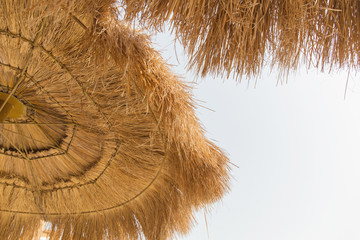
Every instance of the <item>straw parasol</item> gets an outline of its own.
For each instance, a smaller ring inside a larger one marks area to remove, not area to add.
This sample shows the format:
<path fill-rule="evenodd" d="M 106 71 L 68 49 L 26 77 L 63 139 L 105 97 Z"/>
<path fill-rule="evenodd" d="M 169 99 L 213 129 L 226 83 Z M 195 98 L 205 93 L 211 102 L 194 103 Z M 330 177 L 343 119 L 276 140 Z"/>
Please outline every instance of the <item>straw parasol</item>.
<path fill-rule="evenodd" d="M 296 69 L 301 61 L 305 61 L 308 67 L 312 65 L 321 69 L 328 67 L 330 71 L 334 66 L 358 70 L 360 65 L 359 55 L 360 51 L 360 1 L 354 0 L 328 0 L 324 1 L 312 0 L 196 0 L 189 1 L 176 0 L 122 0 L 127 19 L 140 19 L 143 25 L 160 31 L 167 21 L 189 54 L 190 60 L 189 66 L 194 67 L 201 75 L 212 73 L 229 76 L 230 72 L 239 77 L 257 75 L 265 64 L 277 65 L 283 70 Z"/>
<path fill-rule="evenodd" d="M 205 138 L 203 131 L 194 113 L 194 105 L 187 87 L 172 74 L 157 52 L 151 48 L 148 37 L 137 32 L 118 20 L 113 0 L 61 0 L 57 1 L 25 0 L 0 0 L 0 217 L 0 239 L 33 239 L 43 221 L 51 223 L 50 239 L 164 239 L 176 233 L 186 233 L 191 225 L 194 211 L 221 198 L 228 189 L 228 160 L 221 150 Z"/>

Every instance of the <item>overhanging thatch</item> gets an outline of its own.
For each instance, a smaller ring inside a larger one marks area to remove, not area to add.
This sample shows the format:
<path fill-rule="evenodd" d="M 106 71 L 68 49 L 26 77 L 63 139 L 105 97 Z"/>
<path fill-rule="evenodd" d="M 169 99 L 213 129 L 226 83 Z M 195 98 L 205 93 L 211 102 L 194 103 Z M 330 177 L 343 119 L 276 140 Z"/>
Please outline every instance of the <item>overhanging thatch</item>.
<path fill-rule="evenodd" d="M 326 67 L 330 69 L 334 66 L 359 70 L 360 36 L 360 0 L 254 0 L 193 0 L 189 1 L 177 0 L 122 0 L 128 19 L 135 19 L 139 18 L 144 25 L 159 30 L 167 21 L 171 23 L 172 28 L 186 49 L 190 57 L 190 65 L 203 75 L 210 72 L 222 75 L 226 75 L 232 72 L 240 78 L 245 75 L 249 76 L 258 74 L 265 64 L 277 64 L 283 70 L 294 69 L 298 67 L 300 60 L 304 60 L 307 64 L 321 68 Z"/>
<path fill-rule="evenodd" d="M 202 130 L 194 114 L 193 103 L 187 89 L 170 71 L 157 52 L 150 47 L 148 38 L 136 32 L 117 20 L 111 1 L 56 1 L 52 2 L 33 0 L 1 0 L 0 8 L 0 91 L 10 98 L 15 97 L 26 107 L 26 113 L 14 118 L 6 118 L 0 125 L 0 239 L 30 239 L 35 236 L 42 221 L 52 222 L 51 239 L 137 239 L 143 236 L 149 239 L 163 239 L 171 237 L 175 232 L 186 233 L 191 225 L 193 211 L 221 198 L 227 189 L 228 174 L 227 159 L 219 149 L 205 138 Z"/>

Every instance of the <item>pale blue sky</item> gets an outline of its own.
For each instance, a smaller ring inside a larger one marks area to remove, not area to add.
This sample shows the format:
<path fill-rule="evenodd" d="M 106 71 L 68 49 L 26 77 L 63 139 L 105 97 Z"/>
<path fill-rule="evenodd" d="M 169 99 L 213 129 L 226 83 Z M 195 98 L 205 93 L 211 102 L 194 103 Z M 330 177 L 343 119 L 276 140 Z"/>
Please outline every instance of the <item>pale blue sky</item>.
<path fill-rule="evenodd" d="M 194 95 L 200 104 L 215 111 L 199 107 L 197 113 L 207 132 L 207 136 L 212 139 L 227 152 L 230 160 L 240 168 L 232 167 L 231 192 L 220 202 L 212 207 L 212 211 L 207 216 L 208 234 L 202 211 L 197 216 L 198 223 L 189 234 L 181 239 L 192 240 L 313 240 L 360 240 L 360 78 L 353 73 L 350 74 L 346 100 L 344 95 L 348 71 L 339 71 L 330 73 L 320 73 L 313 69 L 308 71 L 301 69 L 288 77 L 288 83 L 277 85 L 278 76 L 276 70 L 271 74 L 265 69 L 254 88 L 255 79 L 237 84 L 234 79 L 225 79 L 209 77 L 204 79 L 184 70 L 187 61 L 179 45 L 175 57 L 173 37 L 166 34 L 158 34 L 153 40 L 157 49 L 161 50 L 163 57 L 174 66 L 172 70 L 188 81 L 196 81 Z"/>

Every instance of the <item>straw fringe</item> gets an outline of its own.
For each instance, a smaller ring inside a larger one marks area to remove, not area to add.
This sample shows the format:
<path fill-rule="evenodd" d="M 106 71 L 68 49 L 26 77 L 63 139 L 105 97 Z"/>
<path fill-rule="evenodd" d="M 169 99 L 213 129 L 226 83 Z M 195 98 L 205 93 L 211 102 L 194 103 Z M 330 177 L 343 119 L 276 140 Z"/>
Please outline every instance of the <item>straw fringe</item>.
<path fill-rule="evenodd" d="M 194 0 L 190 1 L 174 0 L 123 0 L 123 6 L 128 20 L 139 19 L 144 26 L 159 30 L 163 28 L 166 22 L 169 22 L 176 36 L 184 46 L 190 58 L 189 66 L 194 69 L 203 76 L 209 73 L 228 76 L 232 73 L 239 79 L 245 75 L 249 77 L 258 74 L 266 64 L 277 65 L 283 70 L 296 69 L 303 60 L 309 67 L 313 65 L 321 69 L 327 68 L 330 70 L 335 67 L 359 70 L 360 37 L 360 1 L 336 0 L 319 1 L 315 0 L 255 0 L 246 0 L 242 1 L 234 0 Z"/>
<path fill-rule="evenodd" d="M 42 220 L 52 223 L 50 239 L 171 239 L 176 233 L 185 234 L 190 228 L 193 221 L 193 212 L 220 199 L 228 190 L 228 159 L 219 148 L 207 140 L 195 114 L 189 89 L 174 76 L 156 51 L 151 48 L 148 37 L 130 28 L 116 18 L 117 14 L 112 1 L 88 1 L 88 7 L 81 1 L 56 1 L 53 6 L 42 1 L 2 1 L 0 7 L 0 90 L 7 93 L 17 84 L 21 73 L 24 79 L 13 94 L 27 106 L 27 117 L 13 122 L 6 121 L 0 124 L 0 239 L 32 239 L 37 233 Z M 32 56 L 26 55 L 31 48 Z M 41 22 L 44 26 L 38 31 Z M 37 32 L 39 36 L 35 42 Z"/>

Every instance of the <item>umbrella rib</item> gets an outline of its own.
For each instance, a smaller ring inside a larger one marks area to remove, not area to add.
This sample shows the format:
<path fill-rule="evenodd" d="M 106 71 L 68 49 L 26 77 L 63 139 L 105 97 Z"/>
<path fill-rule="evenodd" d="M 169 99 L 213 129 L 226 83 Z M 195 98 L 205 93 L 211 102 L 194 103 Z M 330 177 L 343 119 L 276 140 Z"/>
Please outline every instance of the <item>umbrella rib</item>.
<path fill-rule="evenodd" d="M 13 88 L 11 93 L 5 101 L 0 110 L 1 111 L 5 104 L 7 102 L 11 95 L 13 95 L 18 87 L 19 87 L 21 82 L 25 80 L 28 67 L 30 63 L 30 59 L 32 58 L 35 47 L 36 44 L 39 39 L 43 29 L 45 22 L 45 18 L 42 18 L 42 19 L 34 39 L 35 40 L 31 41 L 31 47 L 29 55 L 28 53 L 27 61 L 24 66 L 17 84 L 16 83 L 16 87 Z M 33 193 L 34 201 L 35 203 L 38 207 L 41 212 L 44 212 L 41 201 L 41 191 L 39 183 L 37 177 L 36 179 L 34 168 L 31 161 L 29 160 L 28 155 L 26 149 L 24 149 L 25 151 L 26 158 L 28 161 L 28 163 L 30 170 L 31 175 L 35 184 L 36 191 L 36 195 L 34 191 Z M 25 161 L 23 158 L 24 163 L 25 165 Z M 17 128 L 19 127 L 18 125 Z"/>
<path fill-rule="evenodd" d="M 37 123 L 35 119 L 31 118 L 31 119 L 39 128 L 49 140 L 53 142 L 54 145 L 56 145 L 55 147 L 59 148 L 60 150 L 61 148 L 54 138 L 53 138 L 43 129 L 43 125 L 37 125 Z M 56 130 L 52 129 L 53 130 L 56 132 Z M 72 137 L 70 138 L 73 138 L 73 134 Z M 62 151 L 64 151 L 63 149 Z"/>
<path fill-rule="evenodd" d="M 64 122 L 63 125 L 73 125 L 82 128 L 82 129 L 90 132 L 95 133 L 105 134 L 103 131 L 95 129 L 92 128 L 76 122 Z M 49 114 L 49 113 L 45 111 L 40 108 L 36 108 L 35 106 L 31 105 L 26 105 L 30 108 L 36 110 L 34 111 L 39 111 L 49 115 L 55 118 L 62 120 L 63 119 L 53 114 Z M 18 124 L 31 124 L 48 125 L 61 125 L 61 123 L 15 123 Z"/>
<path fill-rule="evenodd" d="M 61 123 L 41 123 L 37 122 L 39 123 L 27 122 L 3 122 L 0 124 L 7 125 L 71 125 L 78 126 L 77 124 L 71 123 L 70 122 L 66 123 L 67 122 Z"/>
<path fill-rule="evenodd" d="M 61 107 L 70 117 L 73 122 L 74 122 L 73 117 L 69 112 L 69 111 L 65 109 L 65 107 L 52 96 L 49 92 L 44 89 L 44 87 L 39 84 L 40 83 L 33 78 L 35 77 L 26 72 L 26 77 L 28 77 L 36 86 L 37 87 L 46 94 L 49 98 L 49 99 L 53 101 Z M 7 67 L 16 71 L 21 71 L 21 69 L 13 66 L 9 64 L 7 64 L 0 62 L 0 65 Z"/>
<path fill-rule="evenodd" d="M 61 152 L 51 154 L 44 156 L 40 156 L 28 158 L 29 161 L 51 156 L 56 156 L 66 154 L 70 147 L 72 141 L 75 135 L 76 131 L 76 125 L 74 125 L 73 130 L 73 132 L 68 143 L 67 142 L 66 150 L 63 149 L 59 146 L 51 146 L 51 148 L 54 148 L 60 150 Z M 21 135 L 23 137 L 33 139 L 31 140 L 39 142 L 41 143 L 48 144 L 48 143 L 35 139 L 32 137 L 27 136 L 11 130 L 10 130 L 3 127 L 1 129 L 12 133 Z M 45 135 L 46 134 L 40 126 L 38 126 L 42 131 Z M 35 122 L 34 123 L 30 123 L 32 124 L 38 124 Z M 15 124 L 13 125 L 17 126 L 19 125 Z M 29 123 L 23 123 L 25 124 L 29 124 Z M 42 125 L 46 125 L 48 124 L 44 124 Z M 55 144 L 54 140 L 52 140 Z M 7 155 L 9 154 L 5 154 L 3 155 Z M 4 154 L 2 153 L 0 153 L 0 154 Z M 69 158 L 71 157 L 69 156 L 68 156 Z M 18 156 L 13 156 L 16 157 Z M 36 120 L 32 120 L 34 121 Z M 68 134 L 67 136 L 69 136 Z M 0 183 L 1 185 L 1 181 Z M 48 138 L 48 135 L 47 136 Z"/>
<path fill-rule="evenodd" d="M 31 104 L 29 104 L 26 106 L 36 111 L 41 112 L 47 115 L 48 116 L 50 116 L 59 120 L 63 120 L 63 118 L 54 114 L 55 113 L 51 113 L 35 106 Z M 61 124 L 68 125 L 77 125 L 77 123 L 73 122 L 69 122 L 65 121 Z"/>
<path fill-rule="evenodd" d="M 86 25 L 78 18 L 74 15 L 70 13 L 70 16 L 74 19 L 72 20 L 76 20 L 74 21 L 79 24 L 85 31 L 88 31 L 88 29 Z"/>
<path fill-rule="evenodd" d="M 49 144 L 47 143 L 42 141 L 34 138 L 32 136 L 28 136 L 24 134 L 14 131 L 13 131 L 9 129 L 7 129 L 3 127 L 1 127 L 1 129 L 11 133 L 17 134 L 21 136 L 22 137 L 30 139 L 34 141 L 34 143 L 37 142 L 45 144 Z M 63 149 L 59 148 L 57 149 L 64 151 Z M 14 125 L 17 126 L 19 125 Z"/>
<path fill-rule="evenodd" d="M 43 27 L 45 22 L 44 19 L 43 19 L 40 24 L 40 26 L 33 41 L 29 41 L 29 42 L 31 46 L 26 58 L 24 66 L 21 72 L 17 82 L 12 90 L 3 103 L 0 108 L 0 112 L 1 112 L 10 98 L 15 92 L 22 82 L 25 80 L 26 76 L 27 69 L 30 63 L 30 59 L 32 58 L 34 49 L 37 41 L 39 39 L 41 31 Z"/>
<path fill-rule="evenodd" d="M 49 51 L 44 48 L 44 46 L 40 45 L 39 48 L 54 60 L 61 68 L 67 72 L 76 83 L 83 93 L 91 102 L 97 109 L 97 110 L 102 116 L 102 117 L 106 122 L 110 130 L 112 128 L 112 124 L 109 121 L 107 117 L 103 112 L 98 104 L 89 94 L 85 89 L 83 85 L 73 73 L 69 70 L 67 66 L 64 64 L 56 57 Z"/>
<path fill-rule="evenodd" d="M 26 155 L 26 154 L 23 153 L 10 138 L 6 137 L 6 136 L 1 130 L 0 133 L 4 139 L 5 138 L 8 142 L 9 140 L 10 145 L 11 143 L 12 145 L 19 153 L 19 154 L 23 156 L 22 160 L 23 159 L 28 159 Z"/>
<path fill-rule="evenodd" d="M 94 104 L 97 109 L 97 110 L 102 116 L 106 122 L 110 130 L 112 126 L 105 114 L 101 111 L 100 107 L 86 91 L 82 84 L 61 61 L 56 58 L 51 52 L 47 50 L 41 45 L 37 45 L 33 42 L 30 40 L 18 34 L 11 33 L 10 31 L 0 29 L 0 35 L 3 34 L 8 35 L 12 37 L 18 38 L 22 40 L 27 42 L 33 46 L 33 48 L 37 47 L 39 48 L 54 60 L 60 67 L 66 71 L 77 84 L 81 89 L 84 95 Z M 2 65 L 10 66 L 11 65 L 5 64 Z M 39 110 L 41 109 L 34 108 L 34 109 Z M 18 68 L 13 67 L 13 68 L 18 69 Z"/>
<path fill-rule="evenodd" d="M 27 77 L 38 87 L 47 95 L 48 95 L 49 99 L 53 100 L 56 103 L 70 116 L 72 122 L 71 123 L 67 123 L 65 122 L 62 124 L 73 124 L 88 131 L 104 134 L 102 131 L 88 127 L 78 123 L 74 120 L 72 115 L 66 110 L 64 106 L 59 102 L 47 91 L 35 80 L 34 76 L 29 75 L 31 74 L 26 73 Z M 32 105 L 28 106 L 29 107 L 35 110 L 44 112 L 45 113 L 61 120 L 63 120 L 63 119 L 55 115 L 49 113 L 39 108 L 37 108 Z M 17 67 L 15 67 L 9 64 L 4 63 L 0 62 L 0 66 L 4 66 L 14 70 L 16 71 L 20 71 L 22 70 Z M 18 124 L 24 124 L 22 123 L 15 123 Z M 0 33 L 1 35 L 1 31 L 0 29 Z M 22 38 L 21 38 L 22 40 L 24 39 Z M 14 123 L 13 123 L 11 124 L 16 124 Z M 50 125 L 50 124 L 51 123 L 47 124 Z"/>

